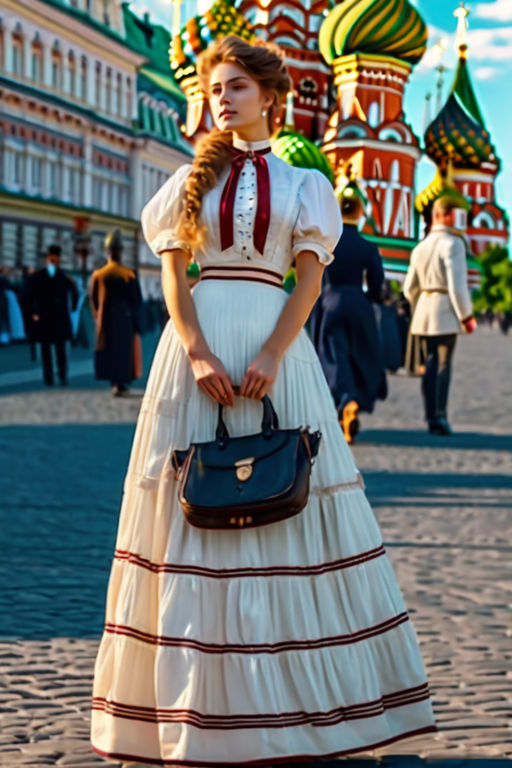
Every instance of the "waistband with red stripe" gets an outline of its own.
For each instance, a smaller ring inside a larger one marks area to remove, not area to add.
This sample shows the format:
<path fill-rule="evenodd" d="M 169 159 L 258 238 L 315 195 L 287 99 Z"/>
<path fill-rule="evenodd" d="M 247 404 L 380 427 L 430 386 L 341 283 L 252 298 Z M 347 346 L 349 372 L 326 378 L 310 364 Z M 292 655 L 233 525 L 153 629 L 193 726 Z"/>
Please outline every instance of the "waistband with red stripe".
<path fill-rule="evenodd" d="M 258 267 L 240 266 L 205 266 L 201 267 L 200 280 L 243 280 L 253 282 L 257 282 L 272 285 L 279 288 L 283 288 L 283 277 L 280 273 L 264 268 Z"/>

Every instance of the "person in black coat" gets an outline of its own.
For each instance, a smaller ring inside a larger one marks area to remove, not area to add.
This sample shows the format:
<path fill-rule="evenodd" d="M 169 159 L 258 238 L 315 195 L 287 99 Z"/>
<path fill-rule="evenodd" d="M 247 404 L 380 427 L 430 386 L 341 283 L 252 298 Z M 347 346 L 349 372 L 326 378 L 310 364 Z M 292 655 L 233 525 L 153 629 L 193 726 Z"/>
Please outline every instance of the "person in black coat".
<path fill-rule="evenodd" d="M 375 399 L 384 399 L 387 394 L 387 385 L 376 319 L 372 302 L 380 303 L 384 280 L 382 261 L 377 247 L 363 238 L 358 231 L 357 224 L 363 212 L 359 191 L 354 182 L 349 182 L 341 197 L 341 207 L 344 223 L 344 230 L 334 252 L 335 260 L 326 268 L 321 296 L 314 309 L 310 324 L 311 334 L 339 414 L 340 422 L 347 442 L 352 443 L 359 429 L 359 411 L 373 412 Z M 362 291 L 365 280 L 367 291 Z"/>
<path fill-rule="evenodd" d="M 59 268 L 61 249 L 59 245 L 50 245 L 46 255 L 46 266 L 27 279 L 26 289 L 26 304 L 30 309 L 34 340 L 40 342 L 44 382 L 48 386 L 53 386 L 54 380 L 52 346 L 55 346 L 59 379 L 62 385 L 67 385 L 67 355 L 66 342 L 72 338 L 72 329 L 70 312 L 75 310 L 78 304 L 79 295 L 75 282 Z"/>
<path fill-rule="evenodd" d="M 128 383 L 142 375 L 142 355 L 139 335 L 142 329 L 142 297 L 139 283 L 134 272 L 121 264 L 122 248 L 122 236 L 120 230 L 116 228 L 106 237 L 105 246 L 108 256 L 108 263 L 103 267 L 93 272 L 90 295 L 91 304 L 96 323 L 95 371 L 96 379 L 111 381 L 113 396 L 121 396 L 128 393 Z"/>

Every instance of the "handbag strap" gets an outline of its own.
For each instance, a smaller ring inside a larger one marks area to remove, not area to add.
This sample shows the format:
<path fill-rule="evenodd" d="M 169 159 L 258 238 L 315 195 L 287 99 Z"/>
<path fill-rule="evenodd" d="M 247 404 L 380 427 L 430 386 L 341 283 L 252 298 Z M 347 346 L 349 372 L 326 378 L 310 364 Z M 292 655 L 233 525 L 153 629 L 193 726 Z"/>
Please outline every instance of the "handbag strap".
<path fill-rule="evenodd" d="M 277 430 L 279 427 L 278 417 L 271 400 L 269 396 L 265 395 L 261 401 L 263 407 L 262 430 L 264 437 L 270 437 L 273 430 Z M 216 430 L 216 439 L 221 447 L 226 445 L 230 437 L 229 433 L 225 424 L 223 417 L 223 405 L 219 402 L 218 409 L 218 422 Z"/>

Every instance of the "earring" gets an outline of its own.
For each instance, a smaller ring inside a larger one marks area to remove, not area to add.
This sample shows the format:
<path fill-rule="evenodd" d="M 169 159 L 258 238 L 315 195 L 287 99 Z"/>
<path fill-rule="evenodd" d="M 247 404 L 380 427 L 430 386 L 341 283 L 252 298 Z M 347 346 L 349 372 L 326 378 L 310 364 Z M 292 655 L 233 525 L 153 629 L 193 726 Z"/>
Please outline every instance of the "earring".
<path fill-rule="evenodd" d="M 265 108 L 263 111 L 262 109 L 261 115 L 262 117 L 266 117 L 267 113 L 267 111 Z"/>

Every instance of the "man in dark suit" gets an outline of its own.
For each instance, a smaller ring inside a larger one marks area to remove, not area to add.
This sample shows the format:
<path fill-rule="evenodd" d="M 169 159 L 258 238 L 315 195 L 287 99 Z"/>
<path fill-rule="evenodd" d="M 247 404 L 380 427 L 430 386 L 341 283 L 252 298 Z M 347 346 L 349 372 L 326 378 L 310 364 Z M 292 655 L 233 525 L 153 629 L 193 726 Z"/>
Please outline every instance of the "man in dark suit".
<path fill-rule="evenodd" d="M 72 336 L 70 312 L 76 309 L 79 297 L 78 291 L 74 281 L 59 268 L 61 249 L 59 245 L 50 245 L 46 255 L 46 266 L 29 278 L 27 289 L 27 304 L 30 308 L 34 331 L 34 340 L 41 342 L 41 351 L 44 383 L 48 386 L 54 385 L 52 345 L 56 348 L 57 365 L 59 378 L 62 385 L 67 385 L 67 356 L 66 343 Z"/>
<path fill-rule="evenodd" d="M 344 227 L 341 237 L 334 250 L 335 260 L 325 269 L 321 296 L 314 309 L 310 323 L 311 335 L 338 411 L 340 424 L 348 443 L 352 444 L 359 430 L 359 410 L 372 413 L 376 399 L 384 399 L 387 395 L 387 385 L 382 352 L 373 304 L 380 302 L 384 280 L 384 272 L 381 257 L 376 246 L 363 238 L 358 231 L 358 223 L 363 214 L 360 190 L 352 179 L 341 193 L 340 201 Z M 366 283 L 367 291 L 363 292 L 363 283 Z"/>

